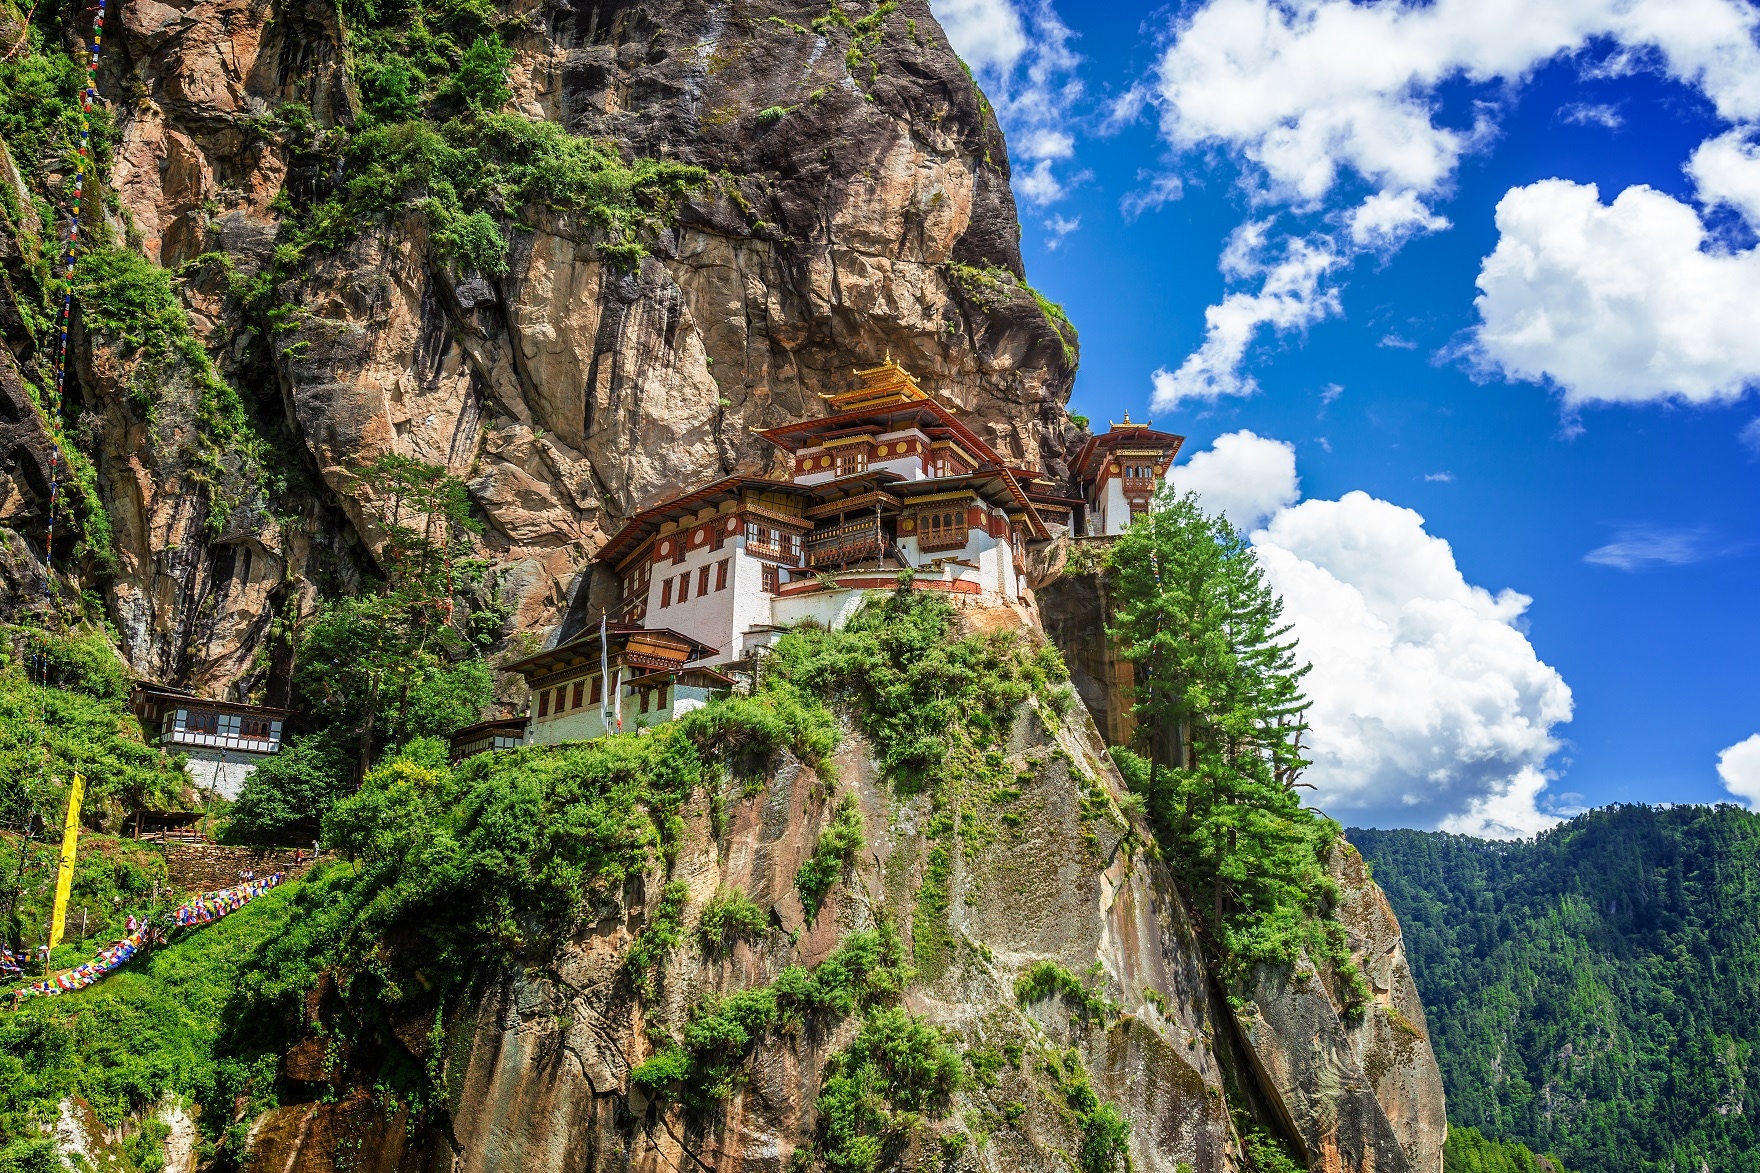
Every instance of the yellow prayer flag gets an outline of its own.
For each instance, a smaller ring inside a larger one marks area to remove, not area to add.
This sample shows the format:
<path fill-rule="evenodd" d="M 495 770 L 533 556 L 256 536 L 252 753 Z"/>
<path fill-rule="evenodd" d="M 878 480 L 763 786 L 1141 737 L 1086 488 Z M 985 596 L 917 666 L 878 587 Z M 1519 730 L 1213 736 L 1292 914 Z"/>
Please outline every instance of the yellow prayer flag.
<path fill-rule="evenodd" d="M 76 860 L 80 809 L 83 797 L 84 781 L 80 774 L 75 773 L 71 787 L 58 868 L 55 896 L 48 944 L 52 950 L 62 939 Z"/>

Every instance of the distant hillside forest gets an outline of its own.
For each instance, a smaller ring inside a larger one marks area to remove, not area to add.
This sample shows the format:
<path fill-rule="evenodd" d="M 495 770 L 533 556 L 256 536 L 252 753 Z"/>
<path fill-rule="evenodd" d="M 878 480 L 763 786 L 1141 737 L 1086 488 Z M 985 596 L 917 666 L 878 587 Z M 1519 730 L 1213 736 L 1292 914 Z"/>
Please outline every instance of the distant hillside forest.
<path fill-rule="evenodd" d="M 1659 808 L 1632 805 L 1591 811 L 1530 842 L 1505 843 L 1414 831 L 1349 831 L 1399 915 L 1445 1081 L 1451 1122 L 1557 1154 L 1576 1173 L 1760 1173 L 1760 1053 L 1760 816 L 1731 806 Z"/>

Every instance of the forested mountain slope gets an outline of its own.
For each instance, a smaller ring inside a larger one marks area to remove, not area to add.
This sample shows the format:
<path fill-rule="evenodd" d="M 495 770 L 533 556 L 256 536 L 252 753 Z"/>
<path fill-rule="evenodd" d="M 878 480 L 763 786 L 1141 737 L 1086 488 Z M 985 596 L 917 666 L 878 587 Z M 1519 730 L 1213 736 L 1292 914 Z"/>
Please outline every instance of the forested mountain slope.
<path fill-rule="evenodd" d="M 1730 806 L 1661 808 L 1623 805 L 1586 814 L 1530 842 L 1503 843 L 1415 831 L 1350 831 L 1403 922 L 1407 952 L 1427 1010 L 1454 1122 L 1557 1153 L 1573 1170 L 1602 1173 L 1666 1170 L 1744 1173 L 1760 1169 L 1760 1142 L 1752 1115 L 1760 1100 L 1755 1048 L 1760 1029 L 1760 816 Z"/>

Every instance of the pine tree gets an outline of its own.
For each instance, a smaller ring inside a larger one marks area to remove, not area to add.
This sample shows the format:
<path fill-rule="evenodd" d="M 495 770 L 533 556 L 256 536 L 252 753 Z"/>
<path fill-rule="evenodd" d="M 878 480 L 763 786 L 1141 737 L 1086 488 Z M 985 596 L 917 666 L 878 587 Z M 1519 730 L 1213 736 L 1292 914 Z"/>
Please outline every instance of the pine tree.
<path fill-rule="evenodd" d="M 1338 826 L 1304 808 L 1298 795 L 1308 703 L 1299 684 L 1308 667 L 1299 665 L 1277 599 L 1245 538 L 1223 519 L 1206 515 L 1194 497 L 1164 489 L 1110 550 L 1107 569 L 1117 603 L 1111 634 L 1134 669 L 1134 706 L 1147 768 L 1131 770 L 1171 864 L 1205 913 L 1222 953 L 1235 964 L 1291 960 L 1305 942 L 1317 954 L 1340 959 L 1337 928 L 1320 923 L 1333 890 L 1321 861 L 1338 835 Z"/>

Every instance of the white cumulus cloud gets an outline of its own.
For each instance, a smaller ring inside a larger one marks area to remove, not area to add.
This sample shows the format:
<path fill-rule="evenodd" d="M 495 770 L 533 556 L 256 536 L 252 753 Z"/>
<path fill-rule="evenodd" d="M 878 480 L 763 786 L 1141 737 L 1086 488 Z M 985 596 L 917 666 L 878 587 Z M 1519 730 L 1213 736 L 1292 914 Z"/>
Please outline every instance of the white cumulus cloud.
<path fill-rule="evenodd" d="M 1190 459 L 1170 470 L 1168 479 L 1178 491 L 1198 493 L 1208 511 L 1222 514 L 1236 528 L 1249 531 L 1300 498 L 1294 446 L 1286 442 L 1258 436 L 1248 429 L 1219 436 L 1210 449 L 1194 454 Z"/>
<path fill-rule="evenodd" d="M 1747 803 L 1750 809 L 1760 810 L 1760 734 L 1756 734 L 1725 749 L 1718 756 L 1717 771 L 1726 789 L 1733 795 Z"/>
<path fill-rule="evenodd" d="M 1257 382 L 1241 369 L 1247 348 L 1263 326 L 1283 331 L 1305 328 L 1339 311 L 1337 291 L 1324 285 L 1326 277 L 1345 260 L 1328 236 L 1285 239 L 1281 256 L 1272 261 L 1264 258 L 1266 221 L 1247 223 L 1235 231 L 1221 261 L 1224 273 L 1232 277 L 1259 277 L 1258 292 L 1234 291 L 1206 310 L 1206 334 L 1203 344 L 1174 371 L 1159 369 L 1152 374 L 1152 406 L 1157 410 L 1169 410 L 1185 400 L 1250 395 L 1257 391 Z"/>
<path fill-rule="evenodd" d="M 1447 542 L 1427 532 L 1420 514 L 1358 491 L 1336 500 L 1300 500 L 1293 445 L 1244 430 L 1225 435 L 1172 470 L 1170 480 L 1240 527 L 1263 521 L 1250 537 L 1297 641 L 1297 659 L 1313 665 L 1303 684 L 1311 700 L 1308 781 L 1316 787 L 1314 804 L 1348 825 L 1409 826 L 1502 838 L 1530 836 L 1571 813 L 1548 799 L 1548 761 L 1560 746 L 1553 728 L 1572 717 L 1572 693 L 1557 671 L 1542 661 L 1518 624 L 1532 600 L 1511 590 L 1494 593 L 1466 581 Z"/>
<path fill-rule="evenodd" d="M 1481 264 L 1473 354 L 1486 367 L 1513 379 L 1554 383 L 1569 404 L 1674 400 L 1701 404 L 1738 398 L 1760 375 L 1760 332 L 1753 329 L 1754 306 L 1760 303 L 1760 249 L 1731 252 L 1716 249 L 1696 208 L 1644 185 L 1627 188 L 1610 204 L 1602 204 L 1596 185 L 1551 179 L 1509 191 L 1497 206 L 1498 244 Z"/>
<path fill-rule="evenodd" d="M 1347 216 L 1351 241 L 1359 247 L 1386 250 L 1396 248 L 1415 235 L 1446 230 L 1451 224 L 1446 218 L 1435 214 L 1420 200 L 1416 193 L 1408 190 L 1396 193 L 1380 192 L 1371 195 Z"/>
<path fill-rule="evenodd" d="M 1381 190 L 1429 192 L 1450 179 L 1462 154 L 1479 140 L 1479 128 L 1438 125 L 1436 89 L 1459 78 L 1474 83 L 1517 82 L 1545 63 L 1603 38 L 1629 50 L 1652 51 L 1666 73 L 1705 92 L 1725 119 L 1760 119 L 1760 51 L 1754 40 L 1756 12 L 1740 0 L 1439 0 L 1424 4 L 1340 0 L 1209 0 L 1181 22 L 1155 70 L 1148 96 L 1159 106 L 1164 136 L 1179 147 L 1224 146 L 1259 168 L 1274 194 L 1311 202 L 1327 195 L 1346 168 Z"/>
<path fill-rule="evenodd" d="M 1516 623 L 1532 600 L 1511 590 L 1493 593 L 1465 581 L 1447 542 L 1428 533 L 1418 513 L 1354 491 L 1335 501 L 1311 500 L 1281 511 L 1252 539 L 1298 640 L 1298 655 L 1314 665 L 1304 684 L 1312 700 L 1311 766 L 1305 778 L 1317 787 L 1316 805 L 1347 824 L 1437 828 L 1491 837 L 1529 836 L 1558 821 L 1537 804 L 1546 783 L 1546 762 L 1559 747 L 1552 728 L 1572 716 L 1571 692 L 1557 671 L 1543 662 Z"/>
<path fill-rule="evenodd" d="M 1149 77 L 1115 106 L 1115 119 L 1157 109 L 1163 138 L 1181 153 L 1226 152 L 1242 163 L 1259 200 L 1285 203 L 1298 213 L 1326 212 L 1347 175 L 1373 189 L 1355 211 L 1343 211 L 1350 249 L 1340 249 L 1326 279 L 1360 251 L 1392 252 L 1412 236 L 1448 226 L 1425 202 L 1448 191 L 1464 154 L 1492 140 L 1496 102 L 1536 70 L 1554 59 L 1609 47 L 1620 70 L 1651 66 L 1706 95 L 1724 120 L 1740 124 L 1760 120 L 1760 10 L 1742 0 L 1367 0 L 1209 0 L 1184 11 Z M 1172 399 L 1250 392 L 1254 383 L 1240 369 L 1259 326 L 1302 327 L 1338 309 L 1336 292 L 1319 285 L 1298 303 L 1269 291 L 1273 273 L 1259 274 L 1260 292 L 1232 291 L 1208 311 L 1207 334 L 1199 350 L 1157 381 Z M 1461 82 L 1490 92 L 1471 124 L 1442 120 L 1441 87 Z M 1547 356 L 1511 354 L 1512 364 L 1491 363 L 1510 377 L 1535 379 L 1558 372 L 1522 362 Z M 1693 395 L 1670 384 L 1643 383 L 1645 371 L 1625 379 L 1647 389 L 1641 396 L 1613 387 L 1611 398 Z M 1617 125 L 1618 111 L 1579 104 L 1564 111 L 1567 119 Z M 1717 181 L 1710 168 L 1731 161 L 1732 147 L 1704 160 L 1707 189 Z M 1681 258 L 1678 251 L 1654 261 L 1652 270 Z M 1737 186 L 1723 193 L 1733 203 L 1748 189 Z"/>
<path fill-rule="evenodd" d="M 1694 181 L 1699 199 L 1708 206 L 1725 205 L 1733 207 L 1751 224 L 1760 225 L 1760 146 L 1752 142 L 1745 131 L 1735 130 L 1711 139 L 1699 146 L 1685 168 Z"/>

